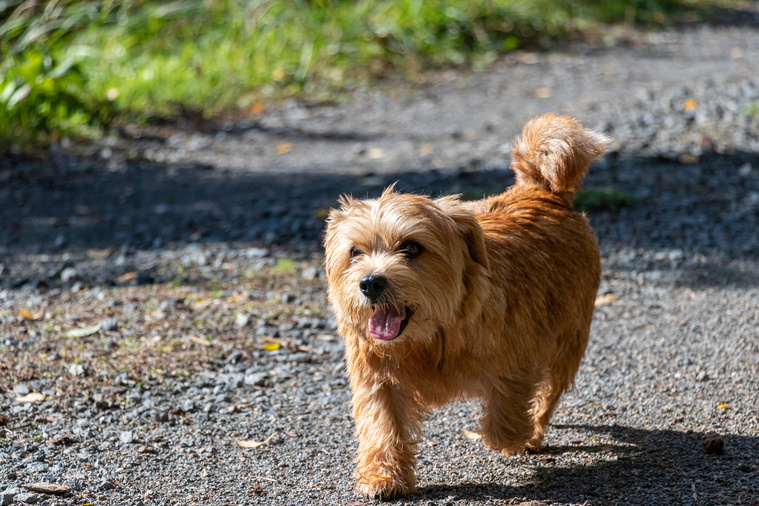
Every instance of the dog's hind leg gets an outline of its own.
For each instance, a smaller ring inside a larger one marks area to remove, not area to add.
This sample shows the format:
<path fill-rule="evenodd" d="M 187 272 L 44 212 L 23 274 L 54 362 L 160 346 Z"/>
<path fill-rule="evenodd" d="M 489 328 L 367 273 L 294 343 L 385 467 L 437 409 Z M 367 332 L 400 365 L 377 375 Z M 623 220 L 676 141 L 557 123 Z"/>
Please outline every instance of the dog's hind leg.
<path fill-rule="evenodd" d="M 530 449 L 538 449 L 541 445 L 554 410 L 561 396 L 572 386 L 587 343 L 589 329 L 568 333 L 559 339 L 560 347 L 552 364 L 544 374 L 544 378 L 538 385 L 533 398 L 531 410 L 534 427 L 534 432 L 527 445 Z"/>
<path fill-rule="evenodd" d="M 510 455 L 521 451 L 532 435 L 534 426 L 531 415 L 531 403 L 535 393 L 535 387 L 538 377 L 534 372 L 521 371 L 518 375 L 497 378 L 492 384 L 484 399 L 484 407 L 485 413 L 481 423 L 481 429 L 483 440 L 487 446 L 506 455 Z"/>

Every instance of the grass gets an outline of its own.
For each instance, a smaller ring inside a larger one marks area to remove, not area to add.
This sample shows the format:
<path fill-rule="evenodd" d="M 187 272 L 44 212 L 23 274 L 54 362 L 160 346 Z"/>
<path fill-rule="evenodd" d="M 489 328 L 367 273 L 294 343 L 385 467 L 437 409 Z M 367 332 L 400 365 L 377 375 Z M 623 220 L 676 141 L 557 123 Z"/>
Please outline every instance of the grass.
<path fill-rule="evenodd" d="M 49 141 L 64 136 L 95 137 L 114 122 L 171 119 L 185 114 L 209 117 L 227 110 L 261 112 L 268 102 L 296 94 L 311 100 L 326 100 L 392 75 L 414 81 L 424 80 L 426 70 L 454 66 L 486 70 L 500 54 L 522 48 L 542 48 L 571 36 L 593 32 L 600 24 L 615 22 L 646 25 L 667 23 L 680 14 L 702 13 L 740 0 L 589 0 L 581 2 L 561 2 L 557 0 L 254 0 L 105 0 L 0 0 L 0 127 L 0 139 Z"/>
<path fill-rule="evenodd" d="M 616 188 L 610 187 L 608 188 L 586 188 L 580 191 L 576 194 L 573 206 L 577 211 L 596 212 L 615 212 L 621 208 L 634 206 L 637 202 L 635 198 L 631 196 L 618 191 Z M 465 191 L 461 194 L 461 200 L 468 201 L 477 200 L 500 193 L 502 189 L 485 190 L 473 188 Z"/>

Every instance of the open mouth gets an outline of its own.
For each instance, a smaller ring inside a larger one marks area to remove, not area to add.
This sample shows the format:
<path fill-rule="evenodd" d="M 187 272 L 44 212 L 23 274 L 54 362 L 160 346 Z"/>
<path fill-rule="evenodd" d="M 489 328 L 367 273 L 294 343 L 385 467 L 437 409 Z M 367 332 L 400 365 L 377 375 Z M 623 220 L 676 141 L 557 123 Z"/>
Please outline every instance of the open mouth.
<path fill-rule="evenodd" d="M 369 320 L 369 333 L 376 339 L 388 341 L 396 338 L 402 334 L 414 312 L 410 307 L 403 307 L 397 308 L 393 306 L 379 305 L 373 306 L 374 312 Z"/>

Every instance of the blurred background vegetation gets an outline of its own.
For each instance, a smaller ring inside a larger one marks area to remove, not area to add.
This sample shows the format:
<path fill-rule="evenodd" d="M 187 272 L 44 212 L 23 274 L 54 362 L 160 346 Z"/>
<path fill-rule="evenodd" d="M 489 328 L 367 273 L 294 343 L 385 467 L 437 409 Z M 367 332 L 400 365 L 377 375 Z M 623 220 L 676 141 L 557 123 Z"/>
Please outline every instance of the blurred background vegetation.
<path fill-rule="evenodd" d="M 608 24 L 649 27 L 685 20 L 694 21 L 736 4 L 739 0 L 598 0 L 576 1 L 544 0 L 154 0 L 25 0 L 0 0 L 0 152 L 12 144 L 43 143 L 63 137 L 98 137 L 113 123 L 170 120 L 183 113 L 211 117 L 225 111 L 260 111 L 261 104 L 296 94 L 312 101 L 336 99 L 346 92 L 391 77 L 421 83 L 427 71 L 451 66 L 485 70 L 502 54 L 521 49 L 538 50 L 552 47 L 566 40 L 594 37 Z"/>

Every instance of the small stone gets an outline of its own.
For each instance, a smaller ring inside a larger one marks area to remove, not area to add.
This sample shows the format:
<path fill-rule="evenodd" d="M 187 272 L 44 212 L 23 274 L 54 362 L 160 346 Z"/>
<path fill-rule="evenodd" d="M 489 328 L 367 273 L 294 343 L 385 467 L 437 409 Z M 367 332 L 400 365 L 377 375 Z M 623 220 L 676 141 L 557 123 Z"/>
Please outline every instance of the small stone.
<path fill-rule="evenodd" d="M 228 359 L 227 357 L 227 362 L 233 364 L 237 364 L 235 363 L 239 362 L 243 355 L 241 351 L 236 351 L 229 355 Z"/>
<path fill-rule="evenodd" d="M 115 487 L 114 486 L 112 482 L 106 479 L 103 479 L 98 483 L 97 488 L 100 491 L 106 491 L 111 490 Z"/>
<path fill-rule="evenodd" d="M 119 440 L 123 443 L 125 444 L 129 444 L 133 442 L 134 440 L 134 433 L 131 431 L 122 431 L 119 436 Z"/>
<path fill-rule="evenodd" d="M 746 177 L 750 175 L 752 171 L 752 164 L 749 162 L 747 162 L 741 166 L 738 170 L 738 174 L 743 177 Z"/>
<path fill-rule="evenodd" d="M 84 365 L 80 364 L 71 364 L 68 370 L 69 374 L 73 376 L 85 376 L 85 369 Z"/>
<path fill-rule="evenodd" d="M 244 380 L 244 385 L 255 386 L 264 386 L 269 375 L 265 372 L 253 372 L 255 373 L 246 374 Z"/>
<path fill-rule="evenodd" d="M 239 328 L 245 327 L 249 323 L 250 319 L 250 315 L 248 314 L 242 313 L 238 313 L 235 321 L 235 325 Z"/>
<path fill-rule="evenodd" d="M 114 318 L 106 318 L 108 319 L 101 320 L 100 324 L 101 328 L 102 329 L 106 331 L 113 331 L 117 330 L 119 326 L 118 321 Z"/>
<path fill-rule="evenodd" d="M 707 454 L 722 454 L 724 449 L 724 438 L 719 434 L 714 432 L 710 432 L 703 436 L 702 440 L 702 444 Z"/>
<path fill-rule="evenodd" d="M 30 393 L 29 385 L 21 383 L 23 384 L 21 384 L 16 385 L 13 389 L 13 391 L 16 395 L 20 396 L 24 396 Z"/>
<path fill-rule="evenodd" d="M 77 272 L 74 268 L 70 267 L 69 267 L 62 270 L 60 275 L 61 279 L 62 282 L 66 283 L 76 278 L 77 276 Z"/>
<path fill-rule="evenodd" d="M 14 501 L 18 503 L 33 504 L 37 503 L 39 500 L 39 496 L 34 493 L 20 493 L 15 496 Z"/>
<path fill-rule="evenodd" d="M 318 277 L 319 273 L 317 268 L 313 266 L 311 266 L 302 270 L 301 275 L 302 278 L 311 281 L 309 280 L 314 280 Z"/>
<path fill-rule="evenodd" d="M 195 404 L 193 400 L 189 399 L 185 400 L 182 406 L 183 411 L 187 412 L 191 412 L 195 410 Z"/>

